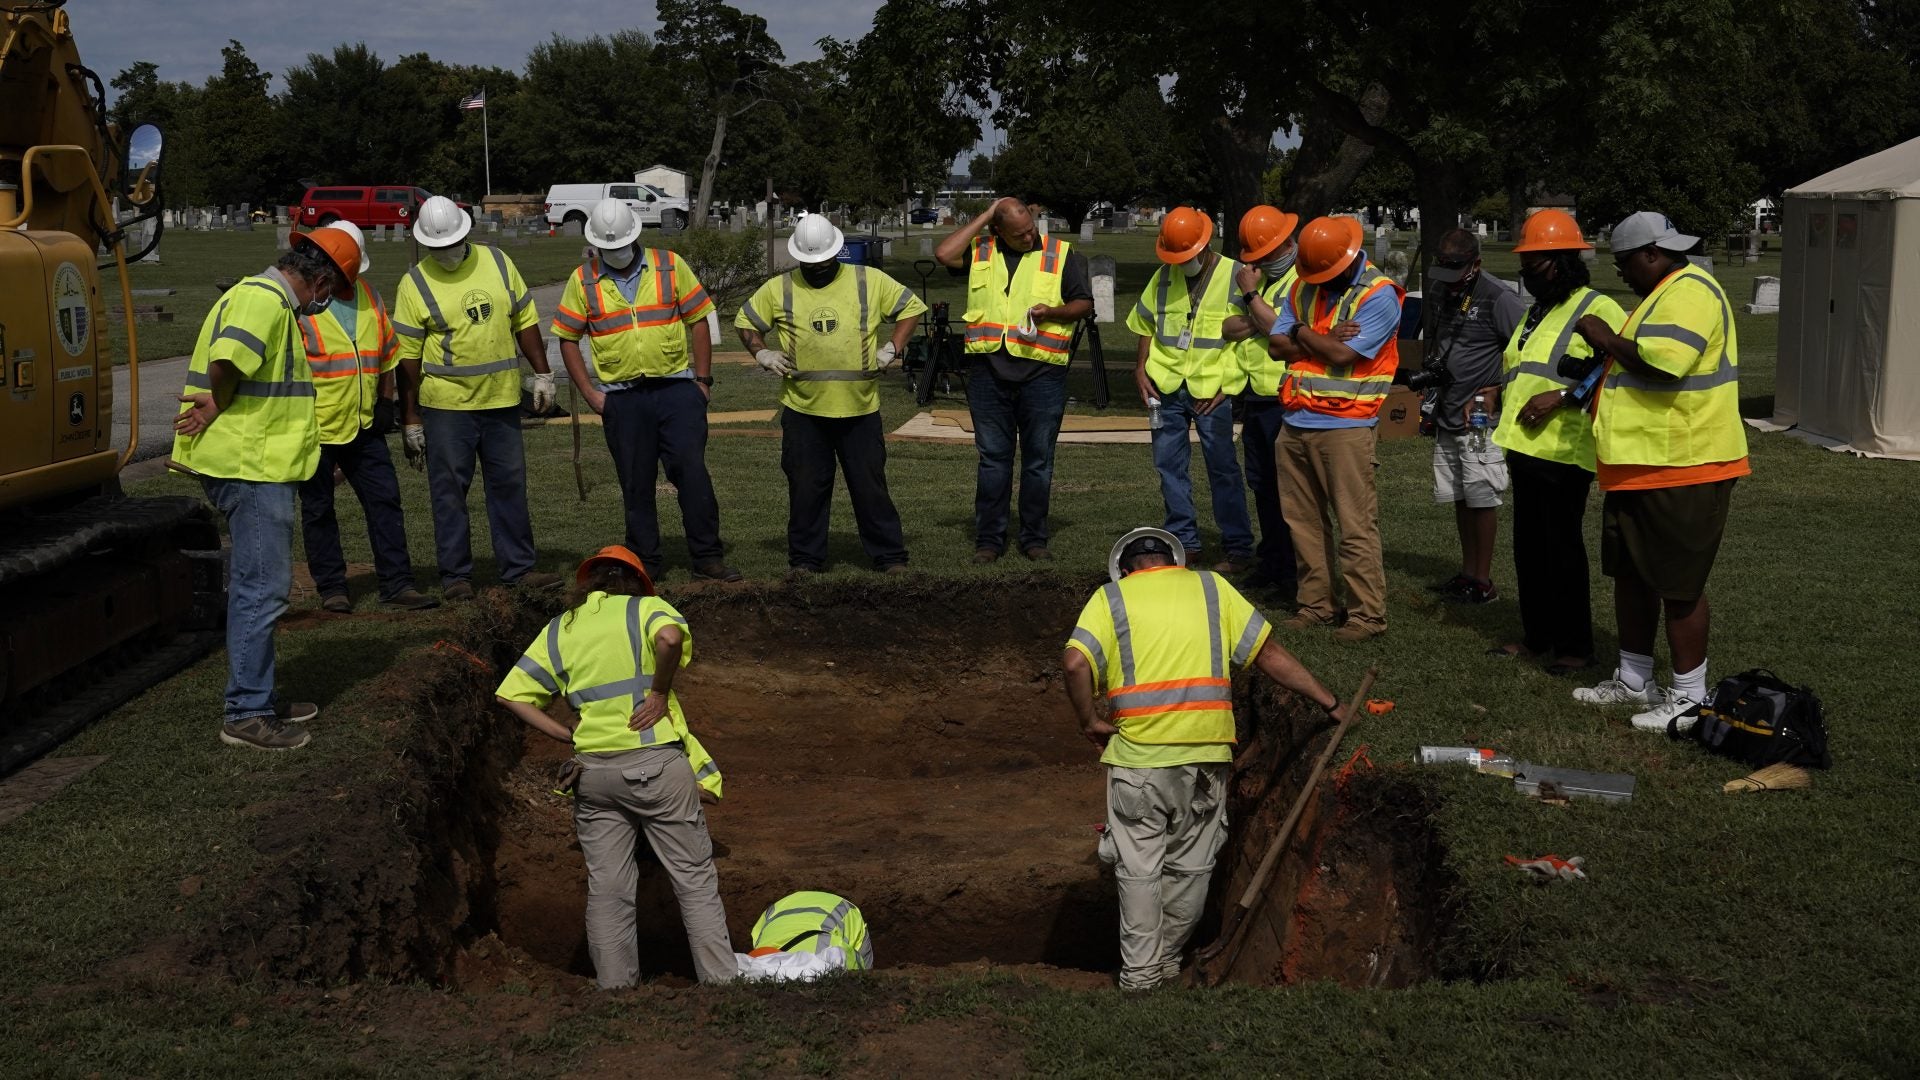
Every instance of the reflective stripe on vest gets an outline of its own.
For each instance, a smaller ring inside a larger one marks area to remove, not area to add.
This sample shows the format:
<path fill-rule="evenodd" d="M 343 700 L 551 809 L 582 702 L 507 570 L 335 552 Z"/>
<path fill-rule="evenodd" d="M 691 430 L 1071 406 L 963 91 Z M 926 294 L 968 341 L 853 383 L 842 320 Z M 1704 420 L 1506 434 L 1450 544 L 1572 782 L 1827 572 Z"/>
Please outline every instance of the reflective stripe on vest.
<path fill-rule="evenodd" d="M 1280 400 L 1287 409 L 1301 409 L 1351 419 L 1372 419 L 1389 393 L 1398 364 L 1397 339 L 1391 335 L 1375 356 L 1351 365 L 1332 365 L 1309 353 L 1292 360 L 1280 388 Z M 1324 335 L 1341 322 L 1351 320 L 1364 302 L 1382 289 L 1400 290 L 1393 280 L 1372 267 L 1366 268 L 1370 275 L 1364 284 L 1356 280 L 1333 304 L 1323 306 L 1324 294 L 1318 286 L 1296 280 L 1289 297 L 1297 320 L 1307 311 L 1307 325 Z M 1336 368 L 1344 369 L 1343 374 L 1333 374 Z"/>
<path fill-rule="evenodd" d="M 1141 681 L 1137 668 L 1130 617 L 1121 583 L 1106 584 L 1102 591 L 1113 623 L 1120 681 L 1107 689 L 1108 702 L 1125 738 L 1136 743 L 1230 743 L 1235 740 L 1230 667 L 1244 665 L 1267 622 L 1256 614 L 1229 649 L 1220 628 L 1221 606 L 1218 579 L 1209 571 L 1187 571 L 1197 577 L 1204 605 L 1208 643 L 1206 675 Z M 1105 652 L 1084 631 L 1076 629 L 1073 639 L 1089 646 L 1102 671 L 1107 671 Z"/>
<path fill-rule="evenodd" d="M 1271 356 L 1268 346 L 1270 338 L 1267 334 L 1260 333 L 1256 324 L 1250 337 L 1233 345 L 1240 369 L 1247 379 L 1245 389 L 1258 397 L 1277 398 L 1281 379 L 1287 368 L 1286 363 Z M 1281 305 L 1280 296 L 1290 290 L 1297 277 L 1297 271 L 1290 267 L 1281 277 L 1265 284 L 1258 292 L 1276 312 Z M 1251 323 L 1251 305 L 1248 316 Z"/>
<path fill-rule="evenodd" d="M 969 267 L 965 346 L 968 353 L 992 353 L 1004 347 L 1011 356 L 1066 365 L 1073 327 L 1069 322 L 1036 321 L 1032 335 L 1023 332 L 1029 310 L 1036 305 L 1055 307 L 1062 305 L 1063 272 L 1071 245 L 1057 238 L 1048 237 L 1040 249 L 1024 253 L 1009 280 L 1005 260 L 991 236 L 976 242 Z"/>
<path fill-rule="evenodd" d="M 863 916 L 851 901 L 826 892 L 799 892 L 787 896 L 769 906 L 761 915 L 752 929 L 751 940 L 753 949 L 773 949 L 783 952 L 808 952 L 817 954 L 829 946 L 839 946 L 846 954 L 847 970 L 871 969 L 873 962 L 873 951 Z"/>
<path fill-rule="evenodd" d="M 877 380 L 880 376 L 871 356 L 872 341 L 869 329 L 870 309 L 866 265 L 851 264 L 856 291 L 858 315 L 854 328 L 859 345 L 859 360 L 856 368 L 798 368 L 799 364 L 811 362 L 811 355 L 797 355 L 792 358 L 797 368 L 787 377 L 797 381 L 852 381 Z M 789 326 L 799 326 L 794 305 L 794 271 L 782 276 L 781 316 Z"/>
<path fill-rule="evenodd" d="M 684 301 L 678 298 L 679 265 L 672 253 L 663 249 L 645 249 L 642 255 L 643 266 L 635 282 L 634 299 L 628 303 L 621 288 L 596 256 L 576 269 L 569 291 L 578 286 L 585 310 L 577 313 L 563 306 L 557 307 L 552 327 L 593 337 L 593 366 L 600 381 L 606 383 L 681 375 L 690 378 L 688 334 L 682 316 L 708 302 L 704 286 L 698 286 Z"/>
<path fill-rule="evenodd" d="M 1589 418 L 1584 411 L 1568 408 L 1554 410 L 1541 425 L 1530 427 L 1519 422 L 1519 413 L 1534 396 L 1572 385 L 1572 381 L 1558 374 L 1558 359 L 1576 348 L 1581 356 L 1591 356 L 1591 350 L 1573 330 L 1579 319 L 1605 300 L 1605 296 L 1585 286 L 1543 315 L 1530 331 L 1525 323 L 1516 328 L 1503 354 L 1504 370 L 1501 416 L 1492 436 L 1500 447 L 1543 460 L 1575 465 L 1592 472 L 1595 466 L 1594 445 Z"/>
<path fill-rule="evenodd" d="M 1598 460 L 1613 465 L 1689 466 L 1741 460 L 1747 453 L 1744 426 L 1739 416 L 1737 338 L 1731 307 L 1721 286 L 1706 272 L 1689 264 L 1668 275 L 1628 317 L 1620 335 L 1636 342 L 1677 341 L 1699 352 L 1690 371 L 1675 379 L 1649 378 L 1614 365 L 1605 379 L 1596 406 L 1594 424 Z M 1712 300 L 1716 318 L 1711 325 L 1699 318 L 1688 318 L 1686 326 L 1672 320 L 1700 313 L 1675 310 L 1698 300 L 1678 292 L 1687 283 L 1705 290 Z"/>
<path fill-rule="evenodd" d="M 374 404 L 378 397 L 378 380 L 392 351 L 392 329 L 387 313 L 364 279 L 355 284 L 355 327 L 351 335 L 332 312 L 298 318 L 299 327 L 315 385 L 321 443 L 333 445 L 346 444 L 372 423 Z M 375 379 L 371 392 L 362 380 Z"/>
<path fill-rule="evenodd" d="M 500 359 L 472 362 L 458 362 L 454 355 L 452 325 L 443 312 L 421 266 L 415 265 L 408 273 L 428 310 L 429 325 L 422 329 L 422 337 L 441 335 L 441 360 L 429 361 L 423 349 L 421 368 L 423 373 L 442 377 L 463 378 L 481 377 L 519 369 L 520 359 L 516 354 Z M 495 248 L 485 245 L 473 245 L 474 249 L 488 252 L 494 261 L 501 283 L 501 289 L 511 297 L 511 286 L 504 256 Z M 511 311 L 515 315 L 531 302 L 531 291 L 514 301 Z"/>

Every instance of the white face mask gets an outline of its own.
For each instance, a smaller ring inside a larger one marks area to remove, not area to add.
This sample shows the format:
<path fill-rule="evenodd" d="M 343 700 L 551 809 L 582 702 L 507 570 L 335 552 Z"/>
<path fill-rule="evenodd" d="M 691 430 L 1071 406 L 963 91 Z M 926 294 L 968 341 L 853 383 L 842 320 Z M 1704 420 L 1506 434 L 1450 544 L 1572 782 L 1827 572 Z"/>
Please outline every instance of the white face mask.
<path fill-rule="evenodd" d="M 430 254 L 432 259 L 442 268 L 450 271 L 458 268 L 465 259 L 468 245 L 463 243 L 447 248 L 433 250 Z"/>
<path fill-rule="evenodd" d="M 309 317 L 316 316 L 327 309 L 331 303 L 328 296 L 317 294 L 298 309 L 298 314 Z"/>
<path fill-rule="evenodd" d="M 1202 270 L 1205 254 L 1194 257 L 1181 265 L 1181 271 L 1188 278 L 1196 277 Z"/>
<path fill-rule="evenodd" d="M 1289 247 L 1283 253 L 1264 263 L 1260 264 L 1261 268 L 1268 278 L 1276 280 L 1283 276 L 1294 264 L 1298 252 L 1295 248 Z"/>
<path fill-rule="evenodd" d="M 635 260 L 635 251 L 632 245 L 616 249 L 601 249 L 599 253 L 602 261 L 606 266 L 616 270 L 621 270 L 630 266 Z"/>

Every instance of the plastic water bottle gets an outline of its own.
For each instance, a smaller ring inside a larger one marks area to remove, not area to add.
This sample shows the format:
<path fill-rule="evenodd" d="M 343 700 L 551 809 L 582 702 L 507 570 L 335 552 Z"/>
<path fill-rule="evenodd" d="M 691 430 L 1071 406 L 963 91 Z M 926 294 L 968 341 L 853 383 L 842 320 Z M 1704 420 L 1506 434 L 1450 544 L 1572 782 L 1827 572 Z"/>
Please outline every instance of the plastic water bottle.
<path fill-rule="evenodd" d="M 1436 765 L 1457 764 L 1470 765 L 1483 774 L 1511 777 L 1515 771 L 1515 761 L 1510 755 L 1488 748 L 1429 746 L 1420 746 L 1416 754 L 1416 761 L 1422 765 Z"/>
<path fill-rule="evenodd" d="M 1162 425 L 1161 402 L 1157 397 L 1148 397 L 1148 415 L 1149 429 L 1155 431 L 1160 430 Z"/>
<path fill-rule="evenodd" d="M 1470 448 L 1477 452 L 1487 452 L 1490 444 L 1489 430 L 1491 426 L 1492 419 L 1488 410 L 1488 402 L 1485 394 L 1475 394 L 1468 418 L 1470 430 Z"/>

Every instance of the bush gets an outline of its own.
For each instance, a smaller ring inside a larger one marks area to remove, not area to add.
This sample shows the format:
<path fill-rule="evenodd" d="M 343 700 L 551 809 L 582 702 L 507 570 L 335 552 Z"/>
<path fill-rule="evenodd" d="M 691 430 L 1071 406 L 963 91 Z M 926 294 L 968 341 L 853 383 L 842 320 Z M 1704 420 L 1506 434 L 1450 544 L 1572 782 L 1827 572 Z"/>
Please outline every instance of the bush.
<path fill-rule="evenodd" d="M 733 232 L 723 229 L 706 228 L 686 231 L 667 240 L 666 246 L 680 254 L 692 267 L 726 321 L 769 276 L 766 260 L 765 236 L 763 231 Z"/>

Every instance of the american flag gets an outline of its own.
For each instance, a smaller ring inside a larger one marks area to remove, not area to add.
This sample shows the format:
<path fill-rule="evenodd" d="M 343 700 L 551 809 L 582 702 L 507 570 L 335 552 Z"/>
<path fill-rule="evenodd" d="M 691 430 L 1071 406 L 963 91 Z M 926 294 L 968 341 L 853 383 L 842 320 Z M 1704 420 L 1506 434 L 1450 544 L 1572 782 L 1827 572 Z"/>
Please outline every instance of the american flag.
<path fill-rule="evenodd" d="M 486 103 L 484 90 L 479 90 L 459 100 L 459 108 L 464 110 L 479 109 L 484 109 Z"/>

